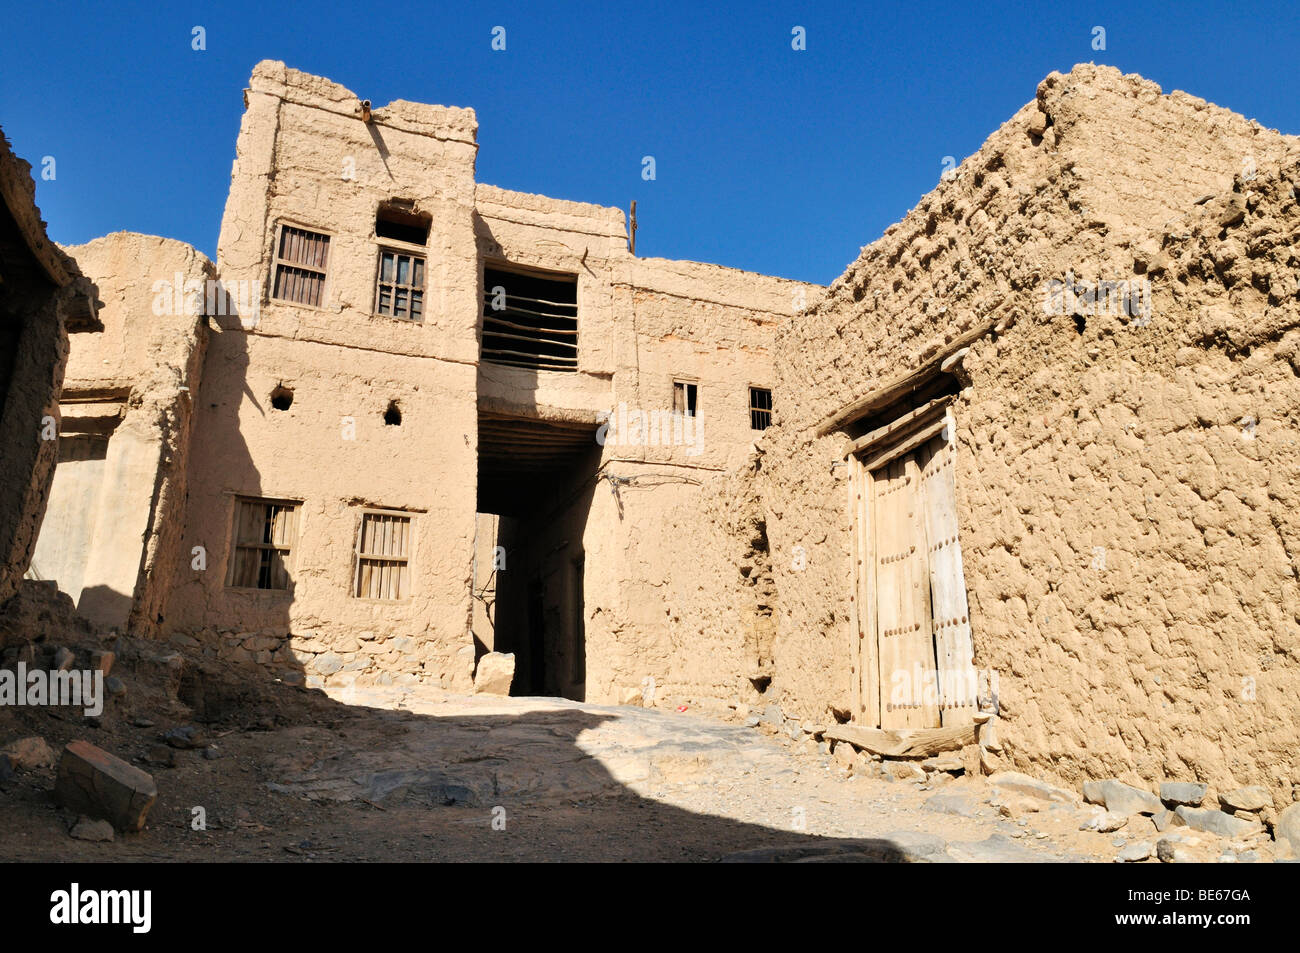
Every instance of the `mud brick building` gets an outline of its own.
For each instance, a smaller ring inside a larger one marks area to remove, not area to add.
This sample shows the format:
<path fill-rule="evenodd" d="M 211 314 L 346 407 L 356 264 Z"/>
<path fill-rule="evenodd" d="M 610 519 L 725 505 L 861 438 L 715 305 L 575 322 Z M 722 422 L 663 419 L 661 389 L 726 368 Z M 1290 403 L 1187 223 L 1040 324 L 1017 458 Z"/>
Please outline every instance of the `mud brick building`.
<path fill-rule="evenodd" d="M 75 354 L 63 414 L 99 423 L 113 400 L 112 431 L 96 434 L 97 453 L 71 453 L 80 432 L 64 427 L 70 462 L 60 470 L 38 564 L 101 623 L 178 637 L 291 678 L 425 680 L 467 688 L 477 657 L 489 650 L 516 654 L 516 691 L 610 701 L 641 695 L 644 678 L 727 698 L 737 693 L 744 634 L 684 644 L 661 593 L 690 585 L 699 559 L 695 539 L 661 532 L 662 513 L 710 486 L 749 457 L 770 418 L 774 327 L 818 290 L 804 284 L 708 265 L 633 257 L 622 211 L 493 188 L 475 181 L 476 125 L 473 111 L 401 102 L 373 110 L 335 83 L 265 62 L 252 73 L 215 266 L 178 243 L 122 233 L 71 250 L 100 282 L 107 329 Z"/>
<path fill-rule="evenodd" d="M 622 211 L 495 188 L 475 181 L 476 122 L 472 111 L 398 101 L 377 109 L 330 81 L 264 61 L 252 74 L 215 264 L 176 242 L 122 233 L 68 251 L 101 289 L 103 331 L 75 338 L 63 398 L 62 456 L 34 564 L 98 620 L 309 685 L 417 681 L 464 691 L 485 652 L 515 653 L 515 693 L 713 709 L 779 704 L 787 715 L 876 737 L 946 740 L 976 769 L 1020 768 L 1073 784 L 1084 777 L 1199 778 L 1219 788 L 1264 783 L 1280 808 L 1299 781 L 1300 485 L 1300 142 L 1194 97 L 1092 64 L 1048 76 L 1026 104 L 827 289 L 709 265 L 635 257 Z"/>

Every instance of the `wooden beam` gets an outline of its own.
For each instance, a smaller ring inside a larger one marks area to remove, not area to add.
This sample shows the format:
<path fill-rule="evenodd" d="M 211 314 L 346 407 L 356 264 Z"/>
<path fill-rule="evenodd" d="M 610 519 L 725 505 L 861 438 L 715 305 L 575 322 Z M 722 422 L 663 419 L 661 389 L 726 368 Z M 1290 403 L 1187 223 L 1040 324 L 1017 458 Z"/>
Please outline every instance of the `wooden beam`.
<path fill-rule="evenodd" d="M 953 751 L 977 743 L 975 722 L 969 724 L 937 728 L 887 730 L 851 725 L 837 725 L 827 729 L 824 735 L 826 739 L 848 743 L 859 749 L 884 757 L 905 758 L 926 758 L 947 751 Z"/>
<path fill-rule="evenodd" d="M 861 453 L 887 437 L 899 436 L 913 427 L 924 424 L 929 416 L 941 413 L 952 400 L 952 394 L 935 399 L 905 415 L 849 443 L 843 455 L 846 459 L 851 455 Z"/>
<path fill-rule="evenodd" d="M 910 391 L 914 390 L 942 372 L 941 367 L 950 356 L 982 337 L 995 327 L 996 320 L 990 319 L 950 341 L 933 357 L 917 369 L 900 373 L 870 393 L 837 412 L 826 417 L 815 427 L 816 436 L 824 436 L 862 418 L 872 411 L 891 403 Z"/>
<path fill-rule="evenodd" d="M 924 444 L 942 432 L 947 422 L 946 417 L 941 417 L 913 434 L 905 440 L 877 453 L 873 456 L 863 460 L 863 468 L 869 473 L 904 454 L 908 453 Z"/>

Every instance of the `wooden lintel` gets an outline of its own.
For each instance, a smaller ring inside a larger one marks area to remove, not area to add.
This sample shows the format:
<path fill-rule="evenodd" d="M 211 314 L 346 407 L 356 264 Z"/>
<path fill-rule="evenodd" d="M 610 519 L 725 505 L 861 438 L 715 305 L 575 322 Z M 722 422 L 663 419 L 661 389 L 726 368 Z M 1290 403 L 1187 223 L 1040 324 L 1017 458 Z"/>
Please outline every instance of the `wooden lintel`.
<path fill-rule="evenodd" d="M 898 440 L 913 430 L 930 423 L 932 419 L 941 415 L 953 399 L 951 394 L 934 399 L 907 414 L 848 443 L 842 456 L 846 459 L 852 454 L 860 454 L 888 439 Z"/>
<path fill-rule="evenodd" d="M 918 368 L 898 374 L 862 398 L 823 419 L 815 428 L 816 436 L 825 436 L 848 425 L 872 412 L 891 403 L 940 374 L 943 363 L 951 356 L 985 335 L 995 327 L 997 320 L 990 319 L 980 324 L 949 342 L 935 355 Z"/>
<path fill-rule="evenodd" d="M 921 429 L 916 431 L 903 440 L 862 460 L 863 469 L 869 473 L 878 469 L 893 460 L 916 449 L 944 431 L 947 419 L 942 417 L 929 423 Z"/>

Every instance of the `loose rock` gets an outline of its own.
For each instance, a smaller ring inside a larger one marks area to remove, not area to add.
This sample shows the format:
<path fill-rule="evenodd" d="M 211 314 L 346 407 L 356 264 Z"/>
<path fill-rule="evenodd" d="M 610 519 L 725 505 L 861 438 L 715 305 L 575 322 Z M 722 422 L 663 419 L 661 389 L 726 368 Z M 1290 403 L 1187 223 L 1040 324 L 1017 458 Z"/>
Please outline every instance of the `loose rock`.
<path fill-rule="evenodd" d="M 1154 814 L 1161 812 L 1164 808 L 1160 801 L 1155 795 L 1114 779 L 1085 782 L 1083 786 L 1085 800 L 1091 803 L 1104 805 L 1107 810 L 1130 815 L 1139 813 Z"/>
<path fill-rule="evenodd" d="M 1165 782 L 1160 785 L 1160 800 L 1167 804 L 1178 805 L 1199 806 L 1202 802 L 1208 786 L 1204 783 L 1184 782 Z"/>
<path fill-rule="evenodd" d="M 1186 826 L 1186 822 L 1172 810 L 1166 810 L 1152 816 L 1152 820 L 1157 831 L 1162 832 L 1174 827 Z"/>
<path fill-rule="evenodd" d="M 1272 803 L 1270 796 L 1264 787 L 1257 785 L 1253 785 L 1237 789 L 1219 795 L 1220 804 L 1225 812 L 1259 812 Z"/>
<path fill-rule="evenodd" d="M 1148 842 L 1139 842 L 1127 846 L 1121 849 L 1117 857 L 1117 862 L 1130 863 L 1145 861 L 1152 856 L 1153 846 Z"/>
<path fill-rule="evenodd" d="M 1242 837 L 1261 832 L 1265 829 L 1261 822 L 1244 820 L 1214 809 L 1202 809 L 1179 806 L 1175 812 L 1192 829 L 1231 838 Z"/>
<path fill-rule="evenodd" d="M 1128 815 L 1110 811 L 1101 811 L 1080 825 L 1079 830 L 1086 831 L 1096 831 L 1102 833 L 1109 833 L 1119 830 L 1127 825 L 1129 821 Z"/>
<path fill-rule="evenodd" d="M 989 777 L 989 783 L 1001 789 L 1025 796 L 1061 803 L 1077 803 L 1077 796 L 1070 792 L 1024 774 L 1012 771 L 998 771 Z"/>
<path fill-rule="evenodd" d="M 119 831 L 139 831 L 144 825 L 149 811 L 157 798 L 157 787 L 149 774 L 84 741 L 74 741 L 65 748 L 59 763 L 55 792 L 56 799 L 64 806 L 89 816 L 108 820 Z"/>
<path fill-rule="evenodd" d="M 105 650 L 91 652 L 91 663 L 93 668 L 103 673 L 105 679 L 109 676 L 116 657 L 114 652 Z"/>
<path fill-rule="evenodd" d="M 7 755 L 12 767 L 20 772 L 51 767 L 55 764 L 57 759 L 55 753 L 41 736 L 32 736 L 15 741 L 1 749 L 0 753 Z"/>
<path fill-rule="evenodd" d="M 1288 806 L 1279 814 L 1274 825 L 1274 836 L 1276 841 L 1288 844 L 1292 852 L 1300 855 L 1300 802 Z"/>
<path fill-rule="evenodd" d="M 110 842 L 114 840 L 114 827 L 106 821 L 81 816 L 71 829 L 70 836 L 77 839 L 94 842 Z"/>
<path fill-rule="evenodd" d="M 151 764 L 164 767 L 171 768 L 175 766 L 175 754 L 174 750 L 166 745 L 161 744 L 157 744 L 150 747 L 144 758 L 145 762 Z"/>
<path fill-rule="evenodd" d="M 474 690 L 476 694 L 509 695 L 510 687 L 513 680 L 515 661 L 514 653 L 501 653 L 491 652 L 484 655 L 479 661 L 474 681 Z"/>
<path fill-rule="evenodd" d="M 925 773 L 916 763 L 908 761 L 888 761 L 886 769 L 895 780 L 903 780 L 924 781 Z"/>
<path fill-rule="evenodd" d="M 964 771 L 963 759 L 954 755 L 940 755 L 926 759 L 922 763 L 922 768 L 928 771 L 954 773 L 960 773 Z"/>
<path fill-rule="evenodd" d="M 160 736 L 160 740 L 174 748 L 183 749 L 194 749 L 206 747 L 208 743 L 206 732 L 197 725 L 184 725 L 171 729 Z"/>

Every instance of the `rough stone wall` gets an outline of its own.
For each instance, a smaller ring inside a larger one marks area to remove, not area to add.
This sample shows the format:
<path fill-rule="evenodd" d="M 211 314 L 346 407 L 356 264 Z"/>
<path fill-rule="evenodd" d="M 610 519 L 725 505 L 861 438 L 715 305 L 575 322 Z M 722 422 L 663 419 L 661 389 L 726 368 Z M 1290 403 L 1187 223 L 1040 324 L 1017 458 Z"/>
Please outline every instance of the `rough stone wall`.
<path fill-rule="evenodd" d="M 830 287 L 826 300 L 781 330 L 777 347 L 779 387 L 794 403 L 768 437 L 763 495 L 778 593 L 777 679 L 785 706 L 809 718 L 848 712 L 850 570 L 846 487 L 831 465 L 842 453 L 843 436 L 815 437 L 814 424 L 988 320 L 997 329 L 974 344 L 957 374 L 964 388 L 954 407 L 959 520 L 977 667 L 998 672 L 1005 761 L 1072 784 L 1082 777 L 1199 778 L 1220 787 L 1264 782 L 1284 804 L 1300 771 L 1294 740 L 1297 688 L 1294 510 L 1296 384 L 1296 141 L 1183 94 L 1161 96 L 1155 84 L 1099 66 L 1048 76 L 1037 96 Z M 1120 316 L 1045 314 L 1046 283 L 1069 274 L 1091 280 L 1151 279 L 1154 297 L 1149 325 Z M 807 569 L 792 572 L 784 555 L 797 543 L 808 547 Z"/>

